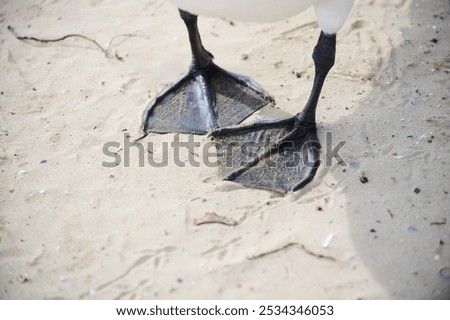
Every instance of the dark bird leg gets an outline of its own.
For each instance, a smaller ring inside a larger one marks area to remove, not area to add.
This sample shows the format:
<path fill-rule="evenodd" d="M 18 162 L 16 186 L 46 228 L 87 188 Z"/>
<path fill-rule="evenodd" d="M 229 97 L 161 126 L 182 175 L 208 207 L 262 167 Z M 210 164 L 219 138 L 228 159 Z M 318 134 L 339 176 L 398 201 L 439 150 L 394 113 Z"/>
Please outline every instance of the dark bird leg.
<path fill-rule="evenodd" d="M 238 124 L 256 111 L 274 100 L 255 82 L 247 77 L 227 72 L 213 63 L 213 55 L 203 47 L 197 25 L 197 16 L 184 11 L 178 10 L 187 27 L 192 53 L 192 60 L 188 74 L 152 101 L 145 111 L 142 127 L 145 133 L 155 132 L 162 133 L 175 132 L 197 134 L 205 134 L 219 128 Z"/>
<path fill-rule="evenodd" d="M 313 57 L 315 64 L 315 77 L 313 87 L 307 103 L 303 111 L 291 118 L 279 121 L 260 122 L 243 127 L 228 128 L 220 129 L 212 133 L 212 137 L 217 141 L 217 146 L 220 163 L 220 172 L 222 179 L 237 182 L 246 186 L 277 191 L 283 193 L 300 189 L 312 180 L 320 163 L 319 152 L 321 147 L 317 137 L 315 117 L 317 105 L 324 82 L 335 61 L 336 43 L 336 35 L 327 35 L 322 32 L 313 53 Z"/>

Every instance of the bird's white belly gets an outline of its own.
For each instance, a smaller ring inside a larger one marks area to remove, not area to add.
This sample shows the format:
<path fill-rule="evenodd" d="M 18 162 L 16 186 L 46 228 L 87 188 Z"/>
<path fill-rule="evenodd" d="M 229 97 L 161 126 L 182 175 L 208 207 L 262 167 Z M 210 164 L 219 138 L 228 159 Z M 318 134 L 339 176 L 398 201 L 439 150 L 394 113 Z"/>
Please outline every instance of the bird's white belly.
<path fill-rule="evenodd" d="M 167 0 L 180 8 L 193 14 L 233 19 L 244 21 L 265 22 L 272 22 L 286 19 L 295 15 L 313 5 L 324 1 L 322 0 Z"/>
<path fill-rule="evenodd" d="M 233 19 L 244 21 L 265 22 L 271 22 L 283 20 L 293 16 L 297 14 L 311 6 L 314 6 L 318 22 L 322 31 L 328 34 L 334 34 L 341 28 L 351 10 L 354 0 L 167 0 L 174 4 L 179 8 L 194 14 Z"/>

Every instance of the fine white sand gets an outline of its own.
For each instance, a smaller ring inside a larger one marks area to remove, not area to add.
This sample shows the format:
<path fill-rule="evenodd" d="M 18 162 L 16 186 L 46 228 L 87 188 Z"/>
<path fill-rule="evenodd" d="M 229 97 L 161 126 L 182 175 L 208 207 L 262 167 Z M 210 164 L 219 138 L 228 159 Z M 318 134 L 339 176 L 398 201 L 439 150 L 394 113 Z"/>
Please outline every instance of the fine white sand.
<path fill-rule="evenodd" d="M 325 84 L 317 115 L 320 140 L 326 151 L 326 132 L 332 132 L 332 145 L 347 141 L 339 152 L 347 166 L 334 162 L 329 166 L 322 164 L 313 182 L 300 191 L 283 196 L 267 191 L 248 189 L 234 183 L 218 181 L 216 168 L 186 164 L 184 168 L 175 165 L 170 152 L 166 167 L 139 166 L 138 148 L 131 148 L 129 168 L 124 166 L 124 149 L 119 152 L 122 162 L 112 169 L 101 165 L 112 160 L 101 151 L 106 142 L 117 142 L 124 148 L 124 135 L 139 139 L 142 114 L 148 102 L 186 71 L 191 57 L 186 31 L 175 7 L 161 0 L 118 1 L 114 0 L 62 1 L 2 0 L 0 9 L 0 297 L 4 299 L 413 299 L 450 298 L 450 255 L 449 194 L 450 8 L 447 0 L 359 0 L 338 37 L 337 62 Z M 314 69 L 311 54 L 319 33 L 312 9 L 292 19 L 274 24 L 251 24 L 201 17 L 199 22 L 205 46 L 214 53 L 216 63 L 226 69 L 251 76 L 276 98 L 278 109 L 291 115 L 301 110 L 309 94 Z M 53 44 L 19 40 L 6 28 L 10 25 L 21 35 L 54 39 L 74 32 L 94 39 L 105 47 L 111 42 L 109 58 L 89 41 L 75 37 Z M 163 160 L 162 144 L 174 141 L 175 135 L 151 135 L 140 142 L 154 142 L 154 160 Z M 209 212 L 225 218 L 235 226 L 219 224 L 198 224 Z M 202 136 L 195 138 L 205 145 L 209 138 Z M 200 147 L 194 154 L 199 161 L 203 154 Z M 360 183 L 363 172 L 368 182 Z"/>

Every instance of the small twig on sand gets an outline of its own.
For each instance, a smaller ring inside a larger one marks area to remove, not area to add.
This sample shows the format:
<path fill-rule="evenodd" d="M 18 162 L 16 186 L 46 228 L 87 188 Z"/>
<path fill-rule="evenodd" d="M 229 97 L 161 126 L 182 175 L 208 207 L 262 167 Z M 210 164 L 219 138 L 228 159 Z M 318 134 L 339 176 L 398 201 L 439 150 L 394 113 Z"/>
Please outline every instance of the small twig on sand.
<path fill-rule="evenodd" d="M 28 40 L 34 41 L 42 43 L 51 43 L 63 41 L 69 38 L 79 38 L 83 39 L 92 43 L 105 54 L 106 57 L 111 59 L 116 59 L 123 62 L 123 57 L 119 56 L 115 51 L 113 55 L 110 51 L 111 43 L 117 36 L 112 39 L 106 49 L 102 46 L 95 40 L 83 35 L 79 34 L 68 34 L 58 38 L 50 39 L 45 39 L 29 36 L 22 36 L 18 35 L 14 28 L 11 25 L 6 28 L 19 40 L 25 41 Z M 131 35 L 125 35 L 128 36 L 133 36 Z"/>
<path fill-rule="evenodd" d="M 303 244 L 293 242 L 287 244 L 280 248 L 266 252 L 253 256 L 252 256 L 247 259 L 252 260 L 254 260 L 270 255 L 274 254 L 287 249 L 291 247 L 298 247 L 302 250 L 309 255 L 316 257 L 316 258 L 328 260 L 334 262 L 338 261 L 333 257 L 315 253 L 306 248 Z"/>
<path fill-rule="evenodd" d="M 253 256 L 252 256 L 247 259 L 252 260 L 258 259 L 264 257 L 268 255 L 274 254 L 289 248 L 293 246 L 297 246 L 300 244 L 296 243 L 289 243 L 283 246 L 283 247 L 266 252 Z"/>
<path fill-rule="evenodd" d="M 323 254 L 318 254 L 313 252 L 308 249 L 303 245 L 301 245 L 301 249 L 306 253 L 317 258 L 322 259 L 323 259 L 335 262 L 337 261 L 334 257 L 322 255 Z"/>

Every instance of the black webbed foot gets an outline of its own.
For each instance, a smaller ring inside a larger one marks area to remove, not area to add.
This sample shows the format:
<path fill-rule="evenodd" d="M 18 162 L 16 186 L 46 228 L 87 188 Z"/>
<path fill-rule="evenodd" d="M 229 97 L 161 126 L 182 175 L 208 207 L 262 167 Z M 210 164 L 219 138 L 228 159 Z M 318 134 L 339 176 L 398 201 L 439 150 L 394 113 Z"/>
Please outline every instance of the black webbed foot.
<path fill-rule="evenodd" d="M 248 187 L 271 190 L 283 193 L 300 189 L 312 180 L 320 163 L 319 154 L 321 146 L 317 137 L 315 125 L 311 126 L 295 117 L 284 120 L 268 122 L 260 122 L 244 127 L 227 128 L 216 131 L 211 134 L 216 143 L 220 166 L 219 174 L 222 179 L 236 182 Z"/>
<path fill-rule="evenodd" d="M 145 133 L 153 132 L 164 133 L 175 132 L 193 134 L 205 134 L 219 128 L 235 125 L 241 122 L 258 110 L 273 101 L 255 82 L 248 78 L 228 72 L 212 63 L 201 70 L 192 70 L 178 82 L 154 100 L 148 107 L 144 115 L 143 129 Z"/>
<path fill-rule="evenodd" d="M 188 74 L 158 97 L 148 106 L 145 112 L 142 127 L 145 133 L 155 132 L 160 133 L 175 132 L 193 134 L 204 134 L 219 128 L 238 124 L 264 106 L 274 101 L 259 85 L 249 78 L 223 70 L 212 62 L 213 56 L 202 45 L 197 25 L 197 17 L 184 11 L 180 10 L 180 15 L 187 27 L 192 51 L 192 62 Z"/>
<path fill-rule="evenodd" d="M 211 135 L 217 143 L 218 156 L 220 164 L 220 175 L 222 179 L 236 182 L 249 187 L 272 190 L 283 193 L 300 189 L 310 182 L 314 177 L 320 162 L 319 158 L 320 146 L 316 131 L 315 113 L 321 90 L 327 74 L 334 64 L 336 40 L 335 35 L 327 35 L 322 33 L 313 54 L 316 68 L 314 83 L 309 99 L 303 111 L 291 118 L 285 120 L 260 122 L 247 126 L 221 129 L 214 132 Z"/>

